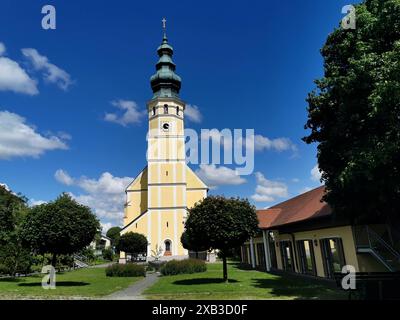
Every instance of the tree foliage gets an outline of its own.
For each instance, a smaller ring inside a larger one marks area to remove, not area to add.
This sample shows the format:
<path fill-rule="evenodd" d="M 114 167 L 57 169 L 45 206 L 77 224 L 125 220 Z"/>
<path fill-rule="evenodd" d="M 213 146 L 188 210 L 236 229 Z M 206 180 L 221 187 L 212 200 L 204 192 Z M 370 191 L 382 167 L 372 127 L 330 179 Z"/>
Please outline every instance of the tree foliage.
<path fill-rule="evenodd" d="M 35 251 L 40 254 L 49 253 L 53 255 L 52 265 L 56 266 L 56 256 L 60 254 L 72 254 L 84 248 L 90 244 L 100 229 L 100 224 L 96 217 L 88 207 L 79 204 L 68 195 L 64 193 L 52 202 L 33 207 L 22 226 L 22 236 L 25 243 Z"/>
<path fill-rule="evenodd" d="M 20 232 L 20 226 L 29 209 L 26 203 L 27 201 L 25 197 L 13 193 L 0 185 L 0 273 L 14 275 L 17 273 L 28 273 L 33 262 L 33 258 L 30 253 L 22 244 Z"/>
<path fill-rule="evenodd" d="M 184 242 L 191 248 L 197 249 L 201 248 L 214 249 L 219 250 L 223 259 L 224 267 L 224 280 L 227 280 L 226 253 L 232 248 L 240 246 L 251 237 L 255 235 L 258 229 L 258 222 L 255 207 L 250 204 L 247 199 L 232 198 L 228 199 L 221 196 L 211 196 L 204 199 L 189 210 L 189 214 L 185 226 L 185 231 Z"/>
<path fill-rule="evenodd" d="M 147 251 L 147 248 L 148 242 L 145 236 L 141 234 L 132 232 L 127 232 L 120 237 L 119 244 L 119 250 L 120 250 L 127 253 L 133 254 L 142 253 Z"/>
<path fill-rule="evenodd" d="M 327 191 L 325 199 L 334 209 L 337 214 L 348 217 L 354 222 L 361 222 L 399 218 L 400 206 L 400 30 L 400 0 L 367 0 L 356 6 L 356 29 L 336 29 L 329 35 L 321 52 L 324 60 L 324 77 L 316 81 L 317 88 L 308 95 L 308 119 L 306 127 L 312 131 L 304 140 L 308 143 L 318 142 L 318 162 Z"/>
<path fill-rule="evenodd" d="M 117 226 L 113 227 L 112 227 L 107 231 L 106 236 L 110 238 L 111 240 L 111 245 L 115 247 L 118 247 L 118 243 L 120 238 L 120 234 L 121 228 Z"/>

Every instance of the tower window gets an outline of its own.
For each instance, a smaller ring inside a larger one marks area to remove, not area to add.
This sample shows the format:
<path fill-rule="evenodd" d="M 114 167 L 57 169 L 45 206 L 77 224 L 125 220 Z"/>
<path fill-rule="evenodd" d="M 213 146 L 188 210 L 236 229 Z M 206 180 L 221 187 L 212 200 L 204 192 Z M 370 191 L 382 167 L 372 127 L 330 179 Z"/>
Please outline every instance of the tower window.
<path fill-rule="evenodd" d="M 155 115 L 156 113 L 156 109 L 154 106 L 152 109 L 152 115 Z"/>
<path fill-rule="evenodd" d="M 168 176 L 168 171 L 166 171 L 166 176 Z"/>
<path fill-rule="evenodd" d="M 179 107 L 177 105 L 176 110 L 176 115 L 180 116 L 179 115 Z"/>
<path fill-rule="evenodd" d="M 136 229 L 138 226 L 136 222 L 136 224 Z"/>
<path fill-rule="evenodd" d="M 168 105 L 164 105 L 164 114 L 168 114 Z"/>
<path fill-rule="evenodd" d="M 167 229 L 169 225 L 167 221 L 166 223 Z"/>

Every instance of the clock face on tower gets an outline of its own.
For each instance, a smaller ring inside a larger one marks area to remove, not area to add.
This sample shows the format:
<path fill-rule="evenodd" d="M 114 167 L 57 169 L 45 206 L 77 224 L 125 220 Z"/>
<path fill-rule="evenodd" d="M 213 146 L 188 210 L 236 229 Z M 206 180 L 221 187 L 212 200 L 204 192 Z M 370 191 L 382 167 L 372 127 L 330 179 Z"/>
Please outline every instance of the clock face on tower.
<path fill-rule="evenodd" d="M 162 127 L 163 131 L 169 131 L 170 125 L 168 122 L 166 122 L 162 124 Z"/>

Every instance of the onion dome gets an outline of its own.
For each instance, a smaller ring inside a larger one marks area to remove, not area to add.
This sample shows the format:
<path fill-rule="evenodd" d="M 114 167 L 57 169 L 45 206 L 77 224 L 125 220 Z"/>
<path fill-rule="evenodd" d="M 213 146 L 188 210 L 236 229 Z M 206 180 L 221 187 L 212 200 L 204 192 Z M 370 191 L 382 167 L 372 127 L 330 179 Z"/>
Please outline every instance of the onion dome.
<path fill-rule="evenodd" d="M 159 59 L 156 65 L 156 73 L 151 77 L 150 81 L 152 89 L 154 94 L 153 99 L 155 98 L 172 97 L 179 98 L 179 93 L 181 86 L 181 79 L 175 72 L 176 66 L 172 59 L 173 52 L 173 48 L 168 42 L 165 30 L 165 19 L 163 19 L 164 34 L 162 42 L 157 51 Z"/>

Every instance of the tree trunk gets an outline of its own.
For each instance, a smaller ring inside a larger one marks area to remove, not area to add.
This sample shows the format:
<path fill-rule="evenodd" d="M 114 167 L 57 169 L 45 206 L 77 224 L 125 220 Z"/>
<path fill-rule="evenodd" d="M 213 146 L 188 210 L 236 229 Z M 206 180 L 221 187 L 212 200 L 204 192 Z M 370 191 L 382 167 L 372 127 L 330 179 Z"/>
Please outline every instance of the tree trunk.
<path fill-rule="evenodd" d="M 52 262 L 51 263 L 54 268 L 56 268 L 57 259 L 56 254 L 57 253 L 53 253 L 52 260 Z"/>
<path fill-rule="evenodd" d="M 228 282 L 227 266 L 227 260 L 225 255 L 224 252 L 222 256 L 223 262 L 223 278 L 224 282 Z"/>

